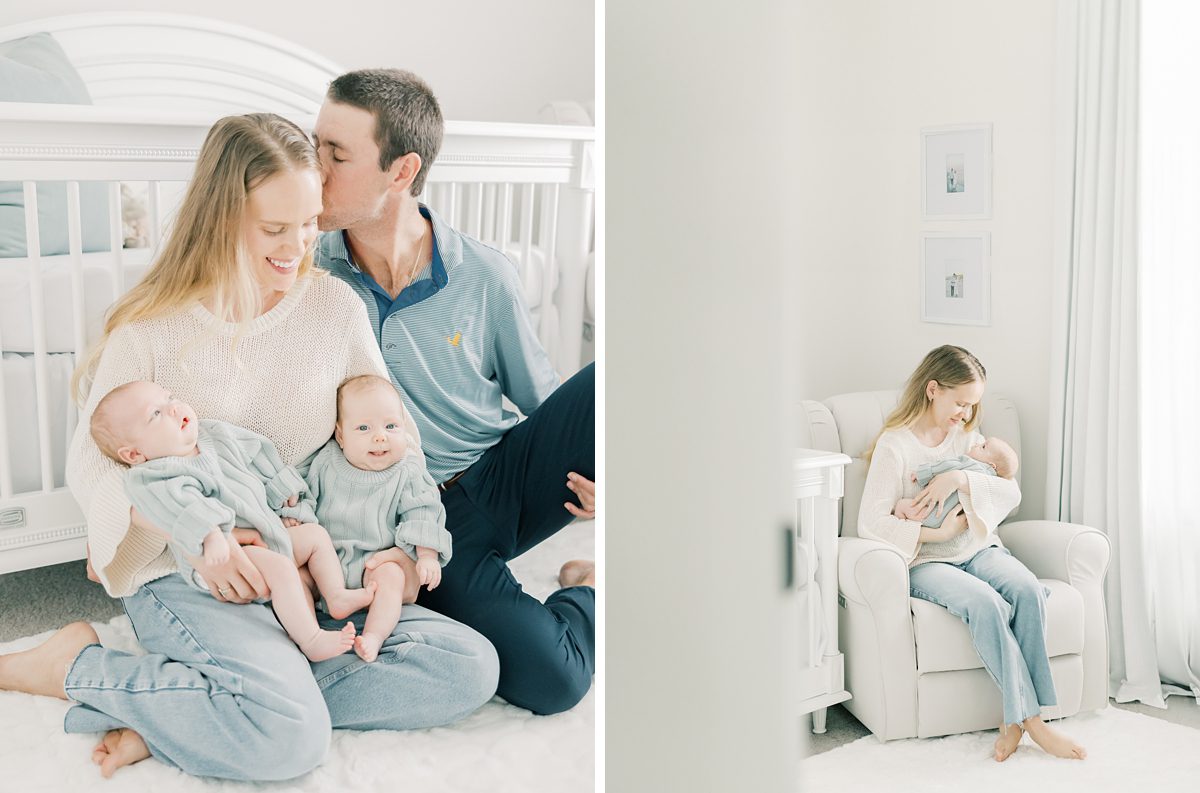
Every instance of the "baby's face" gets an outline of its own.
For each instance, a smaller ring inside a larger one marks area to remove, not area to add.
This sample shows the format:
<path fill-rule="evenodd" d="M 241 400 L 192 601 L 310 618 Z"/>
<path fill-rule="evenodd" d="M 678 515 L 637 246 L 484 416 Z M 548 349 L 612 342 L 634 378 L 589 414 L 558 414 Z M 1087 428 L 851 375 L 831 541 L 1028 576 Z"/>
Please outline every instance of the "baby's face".
<path fill-rule="evenodd" d="M 403 407 L 399 396 L 393 388 L 378 386 L 344 394 L 335 436 L 347 460 L 354 466 L 362 470 L 377 471 L 383 470 L 402 460 L 407 452 L 407 438 Z"/>
<path fill-rule="evenodd" d="M 197 441 L 198 423 L 194 409 L 176 399 L 162 387 L 152 382 L 141 382 L 135 384 L 119 396 L 119 400 L 112 413 L 113 433 L 120 439 L 119 456 L 131 465 L 167 456 L 185 456 L 194 453 Z"/>
<path fill-rule="evenodd" d="M 985 439 L 983 443 L 973 447 L 969 450 L 968 455 L 977 460 L 995 466 L 1002 461 L 1003 449 L 1005 442 L 998 438 L 990 437 Z"/>

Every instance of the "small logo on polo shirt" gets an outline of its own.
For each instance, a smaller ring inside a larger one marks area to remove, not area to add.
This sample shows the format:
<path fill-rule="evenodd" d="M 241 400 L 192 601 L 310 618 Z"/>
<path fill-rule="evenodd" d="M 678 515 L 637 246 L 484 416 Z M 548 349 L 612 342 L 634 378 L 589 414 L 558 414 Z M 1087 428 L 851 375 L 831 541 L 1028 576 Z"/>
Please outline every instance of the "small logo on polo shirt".
<path fill-rule="evenodd" d="M 451 345 L 456 347 L 460 346 L 462 336 L 461 332 L 457 332 L 454 336 L 447 338 Z"/>

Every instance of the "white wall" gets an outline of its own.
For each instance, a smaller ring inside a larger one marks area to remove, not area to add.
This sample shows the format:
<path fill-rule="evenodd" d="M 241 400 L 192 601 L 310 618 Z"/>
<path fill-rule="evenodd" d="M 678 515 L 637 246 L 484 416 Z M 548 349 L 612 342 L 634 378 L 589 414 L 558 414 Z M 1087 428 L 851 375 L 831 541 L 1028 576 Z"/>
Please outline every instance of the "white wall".
<path fill-rule="evenodd" d="M 149 11 L 200 15 L 246 26 L 294 41 L 327 57 L 344 68 L 403 67 L 423 76 L 438 96 L 446 119 L 535 122 L 544 103 L 555 99 L 594 100 L 595 8 L 593 0 L 437 0 L 428 3 L 409 0 L 207 0 L 203 4 L 190 0 L 41 0 L 35 3 L 0 3 L 0 26 L 46 17 L 97 11 Z"/>
<path fill-rule="evenodd" d="M 1015 400 L 1023 427 L 1022 519 L 1043 516 L 1045 487 L 1052 240 L 1053 109 L 1055 4 L 1044 0 L 1014 0 L 1004 3 L 952 0 L 897 4 L 886 0 L 849 0 L 837 3 L 810 3 L 809 25 L 801 43 L 807 61 L 801 78 L 812 101 L 811 124 L 803 143 L 806 161 L 800 247 L 801 289 L 795 300 L 800 334 L 800 398 L 820 399 L 849 391 L 899 388 L 927 350 L 946 342 L 963 346 L 979 357 L 989 372 L 988 388 Z M 993 213 L 991 221 L 922 222 L 920 202 L 920 129 L 929 125 L 992 122 L 993 126 Z M 992 323 L 989 328 L 932 324 L 920 321 L 918 237 L 924 231 L 990 231 L 992 236 Z"/>

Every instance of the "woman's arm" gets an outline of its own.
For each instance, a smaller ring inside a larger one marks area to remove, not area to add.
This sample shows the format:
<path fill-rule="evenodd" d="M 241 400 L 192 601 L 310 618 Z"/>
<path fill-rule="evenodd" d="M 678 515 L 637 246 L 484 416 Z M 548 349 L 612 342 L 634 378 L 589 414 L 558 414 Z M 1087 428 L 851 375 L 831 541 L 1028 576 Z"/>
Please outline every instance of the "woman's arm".
<path fill-rule="evenodd" d="M 124 488 L 125 468 L 104 455 L 96 445 L 89 431 L 91 417 L 99 400 L 115 387 L 134 380 L 152 380 L 154 375 L 153 360 L 148 346 L 134 329 L 126 324 L 111 334 L 102 355 L 85 404 L 80 412 L 79 419 L 67 456 L 66 479 L 68 487 L 84 513 L 88 532 L 88 546 L 94 570 L 108 593 L 115 597 L 131 594 L 133 574 L 160 554 L 165 545 L 163 536 L 141 531 L 130 532 L 130 503 Z"/>
<path fill-rule="evenodd" d="M 880 540 L 896 547 L 909 560 L 915 558 L 919 542 L 927 541 L 929 529 L 925 529 L 918 521 L 898 518 L 891 514 L 895 506 L 904 493 L 904 479 L 907 474 L 900 454 L 884 435 L 877 445 L 869 468 L 860 505 L 858 520 L 858 532 L 861 537 Z"/>

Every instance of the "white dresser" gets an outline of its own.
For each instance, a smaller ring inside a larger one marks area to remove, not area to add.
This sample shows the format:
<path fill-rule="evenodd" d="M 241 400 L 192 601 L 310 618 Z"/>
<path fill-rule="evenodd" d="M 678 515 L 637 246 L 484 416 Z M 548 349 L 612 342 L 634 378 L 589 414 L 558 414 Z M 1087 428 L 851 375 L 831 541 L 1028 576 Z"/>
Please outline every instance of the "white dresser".
<path fill-rule="evenodd" d="M 793 578 L 800 602 L 801 622 L 799 688 L 800 714 L 812 713 L 813 733 L 825 733 L 827 707 L 852 698 L 844 687 L 844 665 L 838 642 L 838 596 L 837 543 L 839 502 L 843 494 L 844 467 L 852 461 L 844 454 L 799 448 L 794 453 L 793 474 L 793 493 L 796 509 Z"/>

